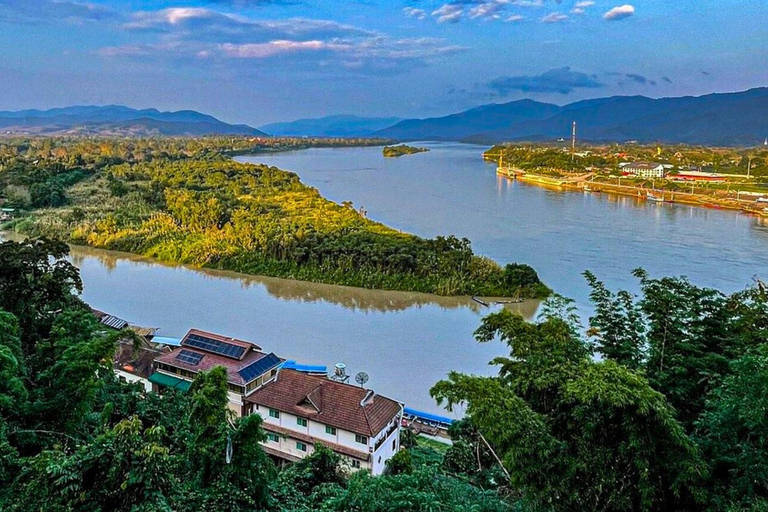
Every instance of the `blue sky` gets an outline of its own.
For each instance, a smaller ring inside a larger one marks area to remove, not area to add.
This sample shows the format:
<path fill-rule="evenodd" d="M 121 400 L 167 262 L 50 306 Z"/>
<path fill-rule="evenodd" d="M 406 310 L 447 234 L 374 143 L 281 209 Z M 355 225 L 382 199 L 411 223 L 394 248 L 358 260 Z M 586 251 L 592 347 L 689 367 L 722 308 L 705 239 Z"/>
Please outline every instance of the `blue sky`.
<path fill-rule="evenodd" d="M 768 2 L 755 0 L 187 0 L 0 0 L 0 109 L 45 108 L 75 104 L 120 104 L 169 110 L 196 109 L 229 121 L 258 125 L 274 121 L 342 113 L 410 117 L 442 115 L 486 103 L 509 101 L 525 97 L 561 104 L 590 97 L 643 94 L 652 97 L 733 91 L 768 85 Z"/>

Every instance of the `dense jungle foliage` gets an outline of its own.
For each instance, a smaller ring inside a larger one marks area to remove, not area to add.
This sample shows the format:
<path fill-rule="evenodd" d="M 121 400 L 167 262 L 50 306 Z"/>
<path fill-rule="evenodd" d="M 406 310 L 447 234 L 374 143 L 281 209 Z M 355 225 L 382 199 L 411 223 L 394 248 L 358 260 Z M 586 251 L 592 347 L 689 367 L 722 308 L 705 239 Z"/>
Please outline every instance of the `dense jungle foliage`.
<path fill-rule="evenodd" d="M 82 286 L 77 269 L 66 261 L 67 245 L 57 241 L 40 240 L 23 243 L 0 243 L 0 510 L 19 512 L 64 512 L 267 511 L 340 511 L 381 512 L 397 510 L 426 510 L 502 512 L 512 507 L 492 489 L 482 489 L 444 468 L 441 454 L 408 436 L 410 448 L 398 460 L 388 476 L 374 478 L 366 473 L 351 474 L 338 455 L 320 446 L 310 457 L 280 472 L 258 445 L 265 437 L 258 414 L 235 420 L 228 406 L 226 370 L 220 366 L 198 376 L 188 393 L 147 394 L 141 385 L 120 383 L 111 368 L 117 340 L 129 336 L 128 331 L 108 334 L 77 295 Z M 227 461 L 227 447 L 231 442 L 232 458 Z"/>
<path fill-rule="evenodd" d="M 625 291 L 613 292 L 587 271 L 594 311 L 586 330 L 582 328 L 568 300 L 558 297 L 549 300 L 538 322 L 529 323 L 505 310 L 485 318 L 475 335 L 480 343 L 499 339 L 510 347 L 510 355 L 493 361 L 500 368 L 498 377 L 483 378 L 454 373 L 431 389 L 433 397 L 450 408 L 461 402 L 467 405 L 467 422 L 476 432 L 476 444 L 456 443 L 446 461 L 458 460 L 466 468 L 474 466 L 480 481 L 501 462 L 506 473 L 500 481 L 531 510 L 767 510 L 768 502 L 768 291 L 762 283 L 732 295 L 694 285 L 684 278 L 650 278 L 643 270 L 634 271 L 642 291 L 639 298 Z M 486 450 L 484 458 L 474 456 L 477 450 Z"/>
<path fill-rule="evenodd" d="M 386 476 L 351 473 L 336 455 L 322 447 L 302 461 L 279 471 L 258 445 L 264 436 L 258 415 L 237 419 L 229 417 L 225 371 L 220 367 L 198 376 L 188 393 L 146 394 L 141 386 L 119 383 L 111 368 L 116 339 L 126 333 L 106 334 L 77 295 L 82 286 L 77 270 L 66 261 L 66 244 L 44 240 L 0 244 L 0 509 L 14 511 L 292 511 L 427 512 L 703 510 L 766 510 L 768 499 L 768 292 L 762 284 L 730 295 L 697 286 L 682 278 L 653 278 L 638 270 L 641 296 L 612 291 L 587 272 L 594 312 L 584 330 L 568 300 L 558 296 L 548 300 L 539 319 L 532 324 L 506 310 L 486 317 L 475 334 L 479 342 L 503 341 L 510 347 L 510 356 L 496 359 L 497 377 L 478 377 L 454 373 L 433 387 L 432 396 L 447 405 L 467 404 L 467 418 L 451 426 L 452 447 L 439 447 L 404 430 L 401 451 L 389 462 Z M 227 444 L 231 443 L 233 456 L 226 461 Z"/>
<path fill-rule="evenodd" d="M 72 243 L 141 254 L 161 260 L 262 275 L 371 288 L 427 292 L 447 295 L 546 297 L 550 292 L 528 265 L 511 264 L 505 267 L 473 253 L 469 241 L 451 236 L 424 239 L 392 229 L 370 220 L 349 202 L 339 205 L 323 198 L 317 190 L 303 185 L 297 175 L 273 167 L 236 163 L 224 155 L 225 139 L 79 140 L 43 139 L 0 145 L 0 196 L 5 206 L 32 211 L 30 216 L 17 218 L 10 227 L 21 233 L 57 237 Z"/>

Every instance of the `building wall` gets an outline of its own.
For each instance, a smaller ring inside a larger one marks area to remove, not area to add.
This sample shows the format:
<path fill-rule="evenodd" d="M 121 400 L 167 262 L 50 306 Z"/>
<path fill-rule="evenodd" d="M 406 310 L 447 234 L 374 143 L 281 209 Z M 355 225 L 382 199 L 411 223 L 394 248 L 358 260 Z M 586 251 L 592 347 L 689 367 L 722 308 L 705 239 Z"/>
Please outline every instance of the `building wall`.
<path fill-rule="evenodd" d="M 383 438 L 383 441 L 373 453 L 371 463 L 371 471 L 373 475 L 378 475 L 384 472 L 386 466 L 386 462 L 395 455 L 400 448 L 401 419 L 399 416 L 385 428 L 380 433 L 374 441 L 372 445 L 378 444 L 379 440 Z"/>
<path fill-rule="evenodd" d="M 137 382 L 142 384 L 146 392 L 152 392 L 152 383 L 148 380 L 133 374 L 126 372 L 122 370 L 116 369 L 115 372 L 119 379 L 125 379 L 125 381 L 129 383 L 133 383 Z"/>
<path fill-rule="evenodd" d="M 283 428 L 309 435 L 316 439 L 344 446 L 358 451 L 370 453 L 373 446 L 373 441 L 369 438 L 367 444 L 361 444 L 356 441 L 356 435 L 352 432 L 339 428 L 336 429 L 336 435 L 326 433 L 326 425 L 322 423 L 307 419 L 307 428 L 298 424 L 296 415 L 280 411 L 280 419 L 273 418 L 269 414 L 269 409 L 265 407 L 259 407 L 259 409 L 254 409 L 253 412 L 259 414 L 265 423 L 279 426 Z"/>
<path fill-rule="evenodd" d="M 285 429 L 311 436 L 315 439 L 339 445 L 362 452 L 371 454 L 370 461 L 359 461 L 359 468 L 353 466 L 353 458 L 343 454 L 342 457 L 352 470 L 361 469 L 369 469 L 373 475 L 380 475 L 384 470 L 387 462 L 399 449 L 400 423 L 400 416 L 394 418 L 391 423 L 374 438 L 369 437 L 366 444 L 358 443 L 356 434 L 345 429 L 337 428 L 336 435 L 327 434 L 325 424 L 307 419 L 307 427 L 298 424 L 296 415 L 280 411 L 280 418 L 275 418 L 269 415 L 269 408 L 261 406 L 254 406 L 252 413 L 261 415 L 264 424 L 279 426 Z M 262 444 L 292 456 L 303 458 L 313 452 L 313 447 L 307 442 L 307 452 L 299 451 L 296 446 L 296 439 L 288 437 L 281 437 L 280 442 L 268 441 Z M 374 454 L 373 449 L 379 439 L 385 439 Z"/>

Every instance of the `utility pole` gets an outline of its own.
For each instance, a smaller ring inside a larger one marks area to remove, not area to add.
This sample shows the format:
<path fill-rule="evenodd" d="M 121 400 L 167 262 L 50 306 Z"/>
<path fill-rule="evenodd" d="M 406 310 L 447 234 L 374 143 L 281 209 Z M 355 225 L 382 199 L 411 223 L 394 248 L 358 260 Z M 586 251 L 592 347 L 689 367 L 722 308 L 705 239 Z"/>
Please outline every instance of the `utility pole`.
<path fill-rule="evenodd" d="M 575 149 L 577 133 L 577 125 L 576 121 L 573 121 L 572 128 L 572 147 L 571 158 L 572 162 L 574 161 L 575 157 Z"/>

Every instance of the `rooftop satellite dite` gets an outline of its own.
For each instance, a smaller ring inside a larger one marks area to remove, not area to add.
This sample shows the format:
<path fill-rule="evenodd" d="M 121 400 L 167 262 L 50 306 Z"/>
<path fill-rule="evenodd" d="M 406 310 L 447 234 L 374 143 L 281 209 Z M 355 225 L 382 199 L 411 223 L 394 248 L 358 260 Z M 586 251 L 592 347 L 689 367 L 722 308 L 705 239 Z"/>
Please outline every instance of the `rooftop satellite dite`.
<path fill-rule="evenodd" d="M 360 372 L 355 375 L 355 380 L 362 388 L 369 379 L 369 375 L 365 372 Z"/>

